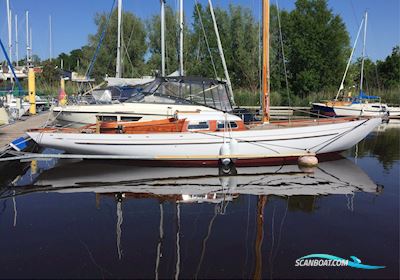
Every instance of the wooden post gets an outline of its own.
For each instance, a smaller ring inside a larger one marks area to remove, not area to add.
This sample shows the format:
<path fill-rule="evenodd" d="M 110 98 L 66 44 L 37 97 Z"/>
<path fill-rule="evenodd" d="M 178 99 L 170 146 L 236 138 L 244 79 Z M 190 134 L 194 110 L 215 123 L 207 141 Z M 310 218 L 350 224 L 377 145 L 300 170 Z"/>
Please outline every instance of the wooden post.
<path fill-rule="evenodd" d="M 270 119 L 270 78 L 269 55 L 269 25 L 270 17 L 269 4 L 269 0 L 263 0 L 263 57 L 262 80 L 262 88 L 263 96 L 262 100 L 263 112 L 263 122 L 268 123 Z"/>
<path fill-rule="evenodd" d="M 60 86 L 61 90 L 65 91 L 65 82 L 64 78 L 61 78 L 60 82 Z"/>
<path fill-rule="evenodd" d="M 67 103 L 67 97 L 65 91 L 65 81 L 63 77 L 61 77 L 60 84 L 60 92 L 62 96 L 61 100 L 59 100 L 59 104 L 62 106 L 66 105 Z"/>
<path fill-rule="evenodd" d="M 35 79 L 35 73 L 33 69 L 34 68 L 29 68 L 28 75 L 28 92 L 29 96 L 30 110 L 29 109 L 30 114 L 35 115 L 36 113 L 36 98 Z"/>

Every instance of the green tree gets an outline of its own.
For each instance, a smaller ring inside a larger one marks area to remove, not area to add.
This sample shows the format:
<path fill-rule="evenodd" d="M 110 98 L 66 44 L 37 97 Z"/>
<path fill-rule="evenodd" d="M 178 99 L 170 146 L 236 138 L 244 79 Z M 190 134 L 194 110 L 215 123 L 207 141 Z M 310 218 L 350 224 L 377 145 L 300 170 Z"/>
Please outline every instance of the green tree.
<path fill-rule="evenodd" d="M 372 93 L 376 89 L 380 89 L 380 84 L 378 79 L 377 66 L 371 59 L 365 57 L 364 61 L 363 82 L 363 91 L 368 93 Z M 356 62 L 352 65 L 351 69 L 351 73 L 350 77 L 352 77 L 353 87 L 355 87 L 358 93 L 360 88 L 361 74 L 362 62 L 362 58 L 358 58 Z"/>
<path fill-rule="evenodd" d="M 147 51 L 145 26 L 141 20 L 130 12 L 123 12 L 122 21 L 122 36 L 121 59 L 123 64 L 122 75 L 130 77 L 136 77 L 144 74 L 145 68 L 144 57 Z M 92 76 L 98 79 L 102 79 L 106 75 L 115 76 L 116 61 L 118 25 L 117 14 L 116 9 L 112 14 L 106 33 L 98 54 L 97 59 L 94 65 Z M 95 20 L 97 27 L 97 31 L 95 35 L 89 35 L 89 44 L 87 48 L 83 48 L 82 63 L 83 68 L 87 69 L 95 51 L 106 23 L 107 15 L 103 13 L 96 15 Z"/>
<path fill-rule="evenodd" d="M 248 88 L 255 92 L 259 86 L 258 57 L 259 51 L 258 24 L 249 10 L 240 6 L 230 5 L 228 12 L 216 7 L 214 11 L 225 56 L 228 70 L 230 74 L 233 85 L 240 88 Z M 193 20 L 190 49 L 190 59 L 188 72 L 193 74 L 211 77 L 224 77 L 224 74 L 218 48 L 217 41 L 209 8 L 199 5 L 199 14 L 196 9 L 193 12 Z M 200 16 L 206 34 L 210 49 L 208 50 L 202 26 L 201 27 Z M 215 64 L 216 75 L 212 66 L 211 56 Z"/>
<path fill-rule="evenodd" d="M 61 69 L 61 65 L 63 65 L 63 70 L 74 71 L 79 72 L 81 69 L 81 62 L 84 58 L 84 53 L 82 49 L 73 49 L 69 54 L 63 53 L 61 53 L 58 57 L 54 59 L 56 65 L 58 65 Z"/>
<path fill-rule="evenodd" d="M 333 14 L 332 10 L 328 9 L 326 0 L 296 0 L 296 8 L 290 13 L 289 19 L 286 23 L 288 51 L 288 67 L 290 74 L 290 82 L 293 92 L 303 97 L 312 92 L 317 92 L 336 87 L 344 71 L 349 51 L 349 36 L 341 17 Z"/>
<path fill-rule="evenodd" d="M 393 47 L 392 54 L 386 57 L 385 61 L 378 61 L 377 64 L 379 78 L 383 87 L 386 89 L 400 89 L 400 45 Z"/>
<path fill-rule="evenodd" d="M 61 75 L 59 70 L 60 70 L 56 64 L 56 61 L 53 61 L 47 60 L 42 63 L 42 73 L 37 75 L 38 83 L 39 85 L 43 85 L 46 87 L 58 87 Z"/>

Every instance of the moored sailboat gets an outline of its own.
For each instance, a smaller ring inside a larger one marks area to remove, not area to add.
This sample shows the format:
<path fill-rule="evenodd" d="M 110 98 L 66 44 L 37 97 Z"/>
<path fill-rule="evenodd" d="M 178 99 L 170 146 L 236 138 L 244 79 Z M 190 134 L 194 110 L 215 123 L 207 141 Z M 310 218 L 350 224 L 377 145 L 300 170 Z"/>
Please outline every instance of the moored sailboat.
<path fill-rule="evenodd" d="M 310 119 L 303 121 L 280 122 L 272 123 L 269 118 L 269 1 L 265 0 L 264 5 L 263 46 L 263 123 L 245 126 L 242 120 L 235 116 L 221 111 L 211 112 L 174 112 L 174 117 L 165 120 L 161 123 L 151 121 L 132 124 L 128 122 L 114 122 L 108 123 L 100 122 L 96 125 L 86 127 L 80 130 L 58 129 L 44 129 L 32 130 L 28 132 L 29 136 L 40 145 L 63 150 L 70 153 L 101 155 L 129 156 L 133 159 L 151 161 L 155 163 L 172 163 L 186 166 L 190 164 L 203 165 L 215 165 L 222 161 L 223 163 L 234 162 L 239 165 L 255 166 L 268 163 L 272 163 L 278 160 L 291 160 L 306 155 L 321 155 L 343 151 L 348 149 L 363 139 L 377 126 L 381 123 L 381 118 L 339 118 L 332 120 L 318 120 Z"/>
<path fill-rule="evenodd" d="M 367 22 L 368 16 L 367 12 L 361 22 L 353 48 L 350 56 L 337 94 L 334 100 L 326 101 L 324 102 L 312 103 L 312 112 L 330 117 L 341 116 L 356 116 L 379 117 L 385 117 L 388 115 L 400 115 L 400 107 L 388 107 L 387 104 L 381 102 L 381 97 L 368 95 L 363 91 L 364 79 L 364 72 L 365 50 L 366 44 Z M 359 89 L 359 95 L 352 97 L 350 93 L 348 96 L 344 96 L 344 84 L 357 42 L 363 25 L 364 25 L 364 33 L 363 48 L 361 64 L 361 73 Z"/>

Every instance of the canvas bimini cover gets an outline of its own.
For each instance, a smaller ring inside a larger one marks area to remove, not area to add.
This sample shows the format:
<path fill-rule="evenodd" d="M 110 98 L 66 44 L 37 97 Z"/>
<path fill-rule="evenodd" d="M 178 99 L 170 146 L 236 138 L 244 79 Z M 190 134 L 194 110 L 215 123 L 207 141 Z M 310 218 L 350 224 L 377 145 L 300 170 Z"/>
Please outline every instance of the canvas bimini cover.
<path fill-rule="evenodd" d="M 359 95 L 355 97 L 352 103 L 359 103 L 363 100 L 380 100 L 380 97 L 379 96 L 375 96 L 367 95 L 364 91 L 360 91 Z"/>
<path fill-rule="evenodd" d="M 142 94 L 164 97 L 176 100 L 181 100 L 185 103 L 190 103 L 202 105 L 226 112 L 230 112 L 233 110 L 232 106 L 232 102 L 229 97 L 229 93 L 227 85 L 225 81 L 196 77 L 192 77 L 177 76 L 173 77 L 159 77 L 143 89 Z"/>

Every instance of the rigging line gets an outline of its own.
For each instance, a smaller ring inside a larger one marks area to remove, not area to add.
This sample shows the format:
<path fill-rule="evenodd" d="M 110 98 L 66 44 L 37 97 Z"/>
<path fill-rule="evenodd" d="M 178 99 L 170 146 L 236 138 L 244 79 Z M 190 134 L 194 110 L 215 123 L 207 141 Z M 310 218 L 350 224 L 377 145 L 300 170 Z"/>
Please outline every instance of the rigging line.
<path fill-rule="evenodd" d="M 202 19 L 202 18 L 198 5 L 199 5 L 197 0 L 195 0 L 195 4 L 196 8 L 199 18 L 199 20 L 203 33 L 206 44 L 213 68 L 216 80 L 218 77 L 216 67 L 214 61 L 209 44 L 208 38 L 206 34 Z"/>
<path fill-rule="evenodd" d="M 289 202 L 290 196 L 288 196 L 288 200 L 287 201 L 284 215 L 281 222 L 280 227 L 278 238 L 278 242 L 277 245 L 273 259 L 275 259 L 278 253 L 278 252 L 280 245 L 281 238 L 283 225 L 287 215 Z"/>
<path fill-rule="evenodd" d="M 248 206 L 247 209 L 247 224 L 246 229 L 245 246 L 246 250 L 245 261 L 243 270 L 242 275 L 242 279 L 245 279 L 246 270 L 248 262 L 249 249 L 248 245 L 249 231 L 250 213 L 251 200 L 251 196 L 249 195 L 246 197 L 248 198 L 247 201 Z"/>
<path fill-rule="evenodd" d="M 327 171 L 320 167 L 318 167 L 319 170 L 325 174 L 329 175 L 330 176 L 340 182 L 343 183 L 344 186 L 347 186 L 352 187 L 358 190 L 362 191 L 362 188 L 359 186 L 352 184 L 349 182 L 347 182 L 343 180 L 331 173 Z"/>
<path fill-rule="evenodd" d="M 302 151 L 306 151 L 310 149 L 306 149 L 300 148 L 287 146 L 275 144 L 271 144 L 264 144 L 269 146 L 285 148 L 296 150 Z M 264 145 L 256 143 L 252 143 L 252 142 L 246 140 L 244 141 L 240 139 L 236 139 L 243 142 L 248 142 L 246 143 L 252 144 L 256 146 L 262 147 L 269 150 L 276 152 L 278 155 L 279 153 L 279 152 L 274 150 L 271 148 L 265 147 Z"/>
<path fill-rule="evenodd" d="M 85 74 L 85 76 L 87 79 L 90 75 L 93 69 L 93 66 L 95 62 L 99 51 L 105 36 L 106 31 L 108 26 L 110 22 L 111 16 L 114 9 L 115 4 L 116 0 L 113 0 L 113 3 L 110 11 L 106 20 L 105 25 L 101 34 L 100 37 L 99 41 L 94 54 L 91 61 Z"/>
<path fill-rule="evenodd" d="M 276 204 L 273 209 L 271 225 L 271 238 L 272 238 L 271 242 L 271 246 L 269 259 L 270 265 L 270 279 L 273 279 L 273 256 L 275 241 L 275 218 Z"/>
<path fill-rule="evenodd" d="M 14 217 L 13 226 L 16 227 L 17 217 L 17 213 L 16 200 L 15 196 L 13 196 L 12 200 L 13 200 Z M 14 191 L 14 195 L 15 195 L 15 189 Z"/>
<path fill-rule="evenodd" d="M 111 277 L 113 274 L 108 271 L 97 263 L 93 255 L 88 246 L 84 241 L 79 238 L 80 243 L 84 246 L 88 254 L 91 261 L 97 268 L 101 274 L 102 275 L 102 279 L 105 279 L 104 272 L 108 273 Z"/>
<path fill-rule="evenodd" d="M 261 178 L 252 180 L 245 184 L 240 184 L 239 183 L 238 188 L 243 188 L 252 184 L 260 184 L 260 182 L 264 182 L 268 178 L 277 174 L 283 167 L 283 165 L 281 165 L 275 172 L 264 174 L 263 173 L 259 174 L 251 174 L 254 176 L 262 176 Z M 272 182 L 274 180 L 272 180 L 268 182 Z M 242 174 L 241 176 L 243 176 Z"/>
<path fill-rule="evenodd" d="M 124 45 L 126 52 L 127 55 L 130 63 L 132 67 L 132 76 L 133 74 L 133 66 L 132 61 L 129 55 L 128 50 L 126 46 L 130 47 L 129 46 L 132 38 L 133 32 L 135 30 L 134 26 L 135 24 L 133 21 L 132 26 L 131 34 L 129 35 L 128 44 L 124 44 Z M 124 43 L 124 39 L 122 36 L 122 40 Z"/>
<path fill-rule="evenodd" d="M 180 205 L 181 204 L 177 203 L 177 224 L 176 243 L 176 252 L 177 256 L 176 267 L 175 280 L 177 280 L 179 279 L 180 269 L 180 226 L 181 228 L 180 221 Z"/>
<path fill-rule="evenodd" d="M 131 59 L 127 48 L 126 45 L 127 44 L 123 44 L 124 49 L 127 57 L 129 61 L 130 65 L 132 69 L 132 76 L 135 76 L 133 75 L 134 69 L 134 67 Z"/>
<path fill-rule="evenodd" d="M 332 140 L 328 140 L 326 145 L 323 146 L 315 152 L 317 153 L 321 150 L 333 143 L 347 134 L 353 131 L 359 127 L 365 124 L 368 120 L 368 119 L 358 125 L 332 138 Z M 321 144 L 315 146 L 310 148 L 310 149 L 315 148 Z"/>
<path fill-rule="evenodd" d="M 282 56 L 284 69 L 285 77 L 286 87 L 288 98 L 288 103 L 289 107 L 291 107 L 291 103 L 289 87 L 288 77 L 286 65 L 286 61 L 284 49 L 283 39 L 281 23 L 280 16 L 280 10 L 278 4 L 278 0 L 276 0 L 277 15 L 279 31 L 279 35 L 281 46 Z"/>
<path fill-rule="evenodd" d="M 155 271 L 155 279 L 158 280 L 159 278 L 159 268 L 160 260 L 162 255 L 161 252 L 164 235 L 163 226 L 164 211 L 162 202 L 161 204 L 160 202 L 160 216 L 159 235 L 159 239 L 157 247 L 157 255 Z"/>
<path fill-rule="evenodd" d="M 201 266 L 204 258 L 206 247 L 207 242 L 211 234 L 211 231 L 214 221 L 216 218 L 218 214 L 218 210 L 217 212 L 215 208 L 214 215 L 210 221 L 208 228 L 208 231 L 206 236 L 202 243 L 202 251 L 199 263 L 196 270 L 196 275 L 195 273 L 194 279 L 198 279 L 198 275 L 200 271 Z"/>
<path fill-rule="evenodd" d="M 356 25 L 357 25 L 359 21 L 355 10 L 354 4 L 352 0 L 350 0 L 350 5 L 351 3 L 352 10 Z"/>
<path fill-rule="evenodd" d="M 250 144 L 261 147 L 274 152 L 277 154 L 279 154 L 279 152 L 271 148 L 265 147 L 264 145 L 256 143 L 251 142 L 250 140 L 246 140 L 238 138 L 234 139 L 237 140 L 239 142 L 243 142 L 249 144 Z M 222 139 L 226 138 L 225 137 L 224 135 L 222 136 L 216 135 L 202 131 L 191 131 L 191 133 L 203 134 L 209 136 L 213 136 Z M 292 147 L 287 147 L 278 145 L 271 145 L 273 146 L 289 148 L 290 148 Z M 231 140 L 235 138 L 229 137 Z M 293 149 L 299 149 L 297 148 L 292 148 Z M 302 150 L 304 149 L 300 149 L 298 150 Z M 272 144 L 267 144 L 270 145 Z"/>

